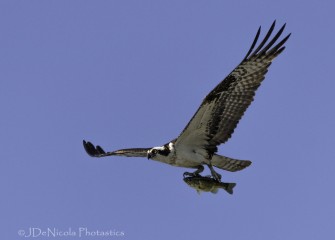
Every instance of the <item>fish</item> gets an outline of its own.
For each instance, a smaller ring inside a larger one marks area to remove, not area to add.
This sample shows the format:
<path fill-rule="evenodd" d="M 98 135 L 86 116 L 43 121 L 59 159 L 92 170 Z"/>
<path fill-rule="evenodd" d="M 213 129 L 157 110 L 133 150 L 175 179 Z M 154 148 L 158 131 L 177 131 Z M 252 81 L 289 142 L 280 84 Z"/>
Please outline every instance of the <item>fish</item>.
<path fill-rule="evenodd" d="M 199 175 L 195 176 L 185 177 L 183 179 L 186 184 L 191 187 L 195 189 L 199 194 L 202 192 L 212 192 L 210 193 L 216 194 L 217 193 L 219 189 L 223 189 L 230 194 L 233 194 L 233 189 L 236 185 L 236 183 L 227 183 L 215 180 L 213 177 L 209 176 L 204 176 Z"/>

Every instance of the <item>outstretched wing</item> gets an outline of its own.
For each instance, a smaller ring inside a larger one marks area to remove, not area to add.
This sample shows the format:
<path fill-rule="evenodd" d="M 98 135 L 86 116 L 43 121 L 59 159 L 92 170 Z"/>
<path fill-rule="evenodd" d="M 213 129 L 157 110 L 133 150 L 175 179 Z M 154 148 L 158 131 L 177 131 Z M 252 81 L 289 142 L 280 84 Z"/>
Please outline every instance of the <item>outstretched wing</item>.
<path fill-rule="evenodd" d="M 217 151 L 217 145 L 224 143 L 230 138 L 239 121 L 248 107 L 254 99 L 255 92 L 264 79 L 272 60 L 276 57 L 285 49 L 284 44 L 290 36 L 290 34 L 278 43 L 274 45 L 284 30 L 285 23 L 274 37 L 268 42 L 275 26 L 275 20 L 263 40 L 254 51 L 262 27 L 259 28 L 254 40 L 248 52 L 245 57 L 239 65 L 220 83 L 206 96 L 201 105 L 186 127 L 176 141 L 175 147 L 181 146 L 193 149 L 202 149 L 211 155 Z"/>
<path fill-rule="evenodd" d="M 96 147 L 90 142 L 85 142 L 87 141 L 83 140 L 83 144 L 86 151 L 91 157 L 96 157 L 115 156 L 135 157 L 147 157 L 147 151 L 151 149 L 152 148 L 138 148 L 122 149 L 111 152 L 105 152 L 101 147 L 97 145 Z"/>

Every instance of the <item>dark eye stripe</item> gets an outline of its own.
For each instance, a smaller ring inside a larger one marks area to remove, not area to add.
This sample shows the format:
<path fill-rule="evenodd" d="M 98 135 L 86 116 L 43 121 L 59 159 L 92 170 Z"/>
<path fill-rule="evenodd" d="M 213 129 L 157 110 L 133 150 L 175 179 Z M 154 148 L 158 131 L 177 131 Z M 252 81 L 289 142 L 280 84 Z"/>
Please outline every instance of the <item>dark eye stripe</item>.
<path fill-rule="evenodd" d="M 159 152 L 161 155 L 168 156 L 170 152 L 170 150 L 168 148 L 164 148 L 164 150 L 159 150 Z"/>

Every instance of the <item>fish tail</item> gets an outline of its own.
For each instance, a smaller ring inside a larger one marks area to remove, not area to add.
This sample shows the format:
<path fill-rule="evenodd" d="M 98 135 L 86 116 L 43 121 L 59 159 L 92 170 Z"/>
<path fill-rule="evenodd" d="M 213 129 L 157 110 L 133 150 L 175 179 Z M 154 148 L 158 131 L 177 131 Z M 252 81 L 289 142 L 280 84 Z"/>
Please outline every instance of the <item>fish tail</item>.
<path fill-rule="evenodd" d="M 221 188 L 225 189 L 229 194 L 233 194 L 233 189 L 236 185 L 236 183 L 221 183 Z"/>

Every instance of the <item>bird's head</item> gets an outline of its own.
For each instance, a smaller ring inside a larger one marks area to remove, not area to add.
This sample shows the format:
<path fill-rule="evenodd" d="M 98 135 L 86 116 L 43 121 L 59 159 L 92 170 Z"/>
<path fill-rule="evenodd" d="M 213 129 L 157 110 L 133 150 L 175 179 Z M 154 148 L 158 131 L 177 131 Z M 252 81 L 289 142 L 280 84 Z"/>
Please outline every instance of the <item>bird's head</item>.
<path fill-rule="evenodd" d="M 154 160 L 158 159 L 162 157 L 166 157 L 174 150 L 172 142 L 168 144 L 162 146 L 154 147 L 148 150 L 147 153 L 147 158 L 150 159 L 154 159 Z"/>

